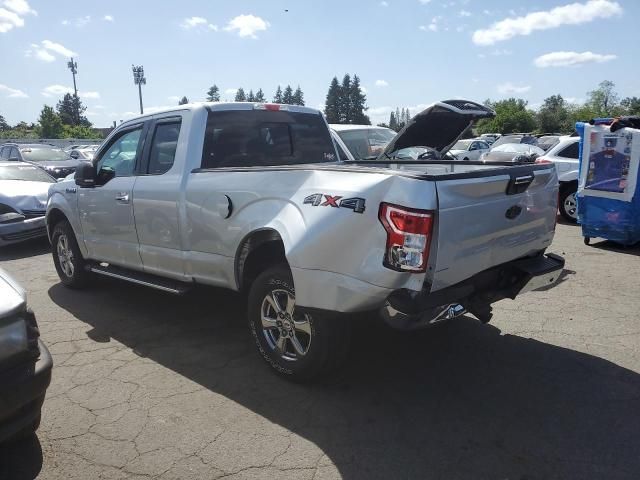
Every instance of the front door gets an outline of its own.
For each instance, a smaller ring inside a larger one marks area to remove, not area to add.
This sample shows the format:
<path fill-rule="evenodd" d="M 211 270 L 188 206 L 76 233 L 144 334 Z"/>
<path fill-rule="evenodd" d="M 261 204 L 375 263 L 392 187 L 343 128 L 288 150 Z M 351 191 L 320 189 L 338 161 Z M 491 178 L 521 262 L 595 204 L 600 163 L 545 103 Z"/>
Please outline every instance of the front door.
<path fill-rule="evenodd" d="M 94 161 L 98 174 L 95 188 L 78 188 L 79 210 L 84 239 L 90 258 L 96 260 L 137 269 L 142 268 L 133 210 L 133 188 L 136 181 L 135 171 L 136 163 L 141 156 L 144 124 L 138 124 L 120 131 L 97 155 Z"/>

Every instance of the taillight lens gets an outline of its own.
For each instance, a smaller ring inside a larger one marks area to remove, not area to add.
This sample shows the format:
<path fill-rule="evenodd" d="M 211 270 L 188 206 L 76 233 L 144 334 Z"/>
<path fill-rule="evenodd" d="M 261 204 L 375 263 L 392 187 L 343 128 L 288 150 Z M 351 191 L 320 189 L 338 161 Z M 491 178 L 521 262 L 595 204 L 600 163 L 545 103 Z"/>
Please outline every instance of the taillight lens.
<path fill-rule="evenodd" d="M 383 263 L 385 267 L 399 271 L 426 272 L 433 225 L 433 213 L 429 211 L 412 209 L 383 202 L 380 207 L 379 218 L 387 233 L 385 256 Z"/>
<path fill-rule="evenodd" d="M 535 161 L 536 164 L 547 164 L 552 163 L 551 160 L 548 159 L 543 157 L 537 157 Z"/>

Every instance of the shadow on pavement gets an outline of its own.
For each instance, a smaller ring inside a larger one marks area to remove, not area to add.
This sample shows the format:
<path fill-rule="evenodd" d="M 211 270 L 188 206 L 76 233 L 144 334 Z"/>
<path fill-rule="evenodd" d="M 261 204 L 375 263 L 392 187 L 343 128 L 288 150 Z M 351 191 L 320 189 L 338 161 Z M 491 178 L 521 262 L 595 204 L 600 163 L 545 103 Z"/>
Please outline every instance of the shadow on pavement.
<path fill-rule="evenodd" d="M 0 248 L 0 261 L 4 261 L 15 260 L 40 255 L 46 254 L 51 252 L 51 246 L 47 238 L 43 236 L 43 238 L 34 239 L 19 243 L 7 245 Z"/>
<path fill-rule="evenodd" d="M 602 250 L 625 254 L 629 255 L 640 256 L 640 243 L 633 245 L 625 246 L 621 244 L 611 241 L 607 240 L 603 240 L 595 243 L 593 239 L 591 241 L 590 247 Z"/>
<path fill-rule="evenodd" d="M 35 434 L 23 440 L 6 445 L 0 445 L 0 479 L 13 480 L 32 480 L 38 477 L 41 470 L 43 462 L 42 451 L 40 443 Z"/>
<path fill-rule="evenodd" d="M 58 283 L 48 291 L 53 301 L 90 326 L 97 341 L 113 338 L 142 355 L 237 403 L 317 445 L 337 467 L 344 479 L 375 478 L 571 479 L 576 478 L 637 479 L 640 468 L 640 375 L 597 357 L 518 336 L 504 335 L 496 328 L 465 317 L 436 329 L 408 334 L 391 331 L 373 320 L 356 319 L 354 343 L 348 363 L 340 373 L 318 385 L 294 385 L 272 374 L 255 351 L 245 324 L 242 297 L 222 290 L 200 290 L 181 298 L 109 281 L 100 281 L 94 289 L 80 292 L 68 290 Z"/>

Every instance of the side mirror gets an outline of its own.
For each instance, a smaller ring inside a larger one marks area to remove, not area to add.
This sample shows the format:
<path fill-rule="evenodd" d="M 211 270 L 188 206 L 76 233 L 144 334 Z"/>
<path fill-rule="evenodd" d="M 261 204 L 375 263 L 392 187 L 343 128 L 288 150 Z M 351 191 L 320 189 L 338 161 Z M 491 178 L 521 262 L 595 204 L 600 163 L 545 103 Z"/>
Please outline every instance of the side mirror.
<path fill-rule="evenodd" d="M 71 158 L 78 159 L 80 155 L 78 154 L 80 153 L 76 150 L 72 150 L 69 155 L 70 155 Z"/>
<path fill-rule="evenodd" d="M 95 166 L 91 163 L 87 162 L 82 162 L 76 167 L 75 178 L 75 184 L 80 187 L 87 188 L 93 188 L 96 184 L 96 179 L 97 175 Z"/>

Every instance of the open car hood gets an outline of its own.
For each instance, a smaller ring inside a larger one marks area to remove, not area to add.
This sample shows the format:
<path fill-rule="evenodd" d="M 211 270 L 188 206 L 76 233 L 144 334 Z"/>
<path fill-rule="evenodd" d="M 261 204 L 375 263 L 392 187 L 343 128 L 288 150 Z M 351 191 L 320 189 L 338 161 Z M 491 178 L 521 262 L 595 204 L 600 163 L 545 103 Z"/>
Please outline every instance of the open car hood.
<path fill-rule="evenodd" d="M 446 100 L 433 104 L 412 118 L 410 122 L 393 138 L 379 158 L 380 160 L 398 150 L 411 147 L 430 147 L 443 155 L 451 148 L 467 129 L 476 121 L 483 118 L 491 118 L 495 116 L 495 112 L 491 109 L 475 102 L 464 100 Z"/>

